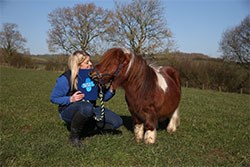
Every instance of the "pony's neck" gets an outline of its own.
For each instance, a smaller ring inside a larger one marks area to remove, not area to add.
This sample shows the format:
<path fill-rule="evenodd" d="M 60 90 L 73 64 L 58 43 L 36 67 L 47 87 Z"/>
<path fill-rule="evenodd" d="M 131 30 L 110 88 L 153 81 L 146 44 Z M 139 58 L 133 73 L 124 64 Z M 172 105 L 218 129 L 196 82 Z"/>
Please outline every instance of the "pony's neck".
<path fill-rule="evenodd" d="M 150 79 L 154 79 L 155 77 L 154 71 L 141 56 L 135 56 L 133 60 L 130 60 L 134 62 L 128 67 L 128 68 L 123 80 L 120 84 L 119 86 L 123 88 L 126 92 L 128 92 L 132 91 L 132 93 L 136 91 L 137 92 L 139 91 L 137 90 L 145 89 L 148 85 L 148 83 Z"/>

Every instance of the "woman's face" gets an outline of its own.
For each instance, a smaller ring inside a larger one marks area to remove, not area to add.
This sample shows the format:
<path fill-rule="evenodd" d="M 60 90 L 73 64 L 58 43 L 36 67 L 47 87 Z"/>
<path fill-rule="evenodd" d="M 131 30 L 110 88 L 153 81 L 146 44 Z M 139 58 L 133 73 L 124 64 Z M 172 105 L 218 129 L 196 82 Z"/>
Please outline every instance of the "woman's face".
<path fill-rule="evenodd" d="M 90 58 L 91 57 L 87 56 L 86 57 L 82 63 L 81 63 L 79 68 L 82 69 L 88 69 L 93 68 L 92 65 L 92 61 L 91 63 Z"/>

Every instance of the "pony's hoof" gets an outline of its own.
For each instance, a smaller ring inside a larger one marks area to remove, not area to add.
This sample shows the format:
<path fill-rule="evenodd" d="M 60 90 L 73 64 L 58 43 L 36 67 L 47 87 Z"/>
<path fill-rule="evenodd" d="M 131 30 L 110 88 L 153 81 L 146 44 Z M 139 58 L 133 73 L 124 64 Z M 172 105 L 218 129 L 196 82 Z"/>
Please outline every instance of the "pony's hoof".
<path fill-rule="evenodd" d="M 154 144 L 155 142 L 156 141 L 152 139 L 148 139 L 143 141 L 145 142 L 143 143 L 150 145 L 150 144 Z"/>
<path fill-rule="evenodd" d="M 142 138 L 135 138 L 136 143 L 138 143 L 138 144 L 142 142 Z"/>
<path fill-rule="evenodd" d="M 147 144 L 154 144 L 156 140 L 156 129 L 152 130 L 151 132 L 151 130 L 147 130 L 144 137 L 144 143 Z"/>
<path fill-rule="evenodd" d="M 167 131 L 169 134 L 173 134 L 176 130 L 176 128 L 170 127 L 172 128 L 168 127 L 167 130 Z"/>

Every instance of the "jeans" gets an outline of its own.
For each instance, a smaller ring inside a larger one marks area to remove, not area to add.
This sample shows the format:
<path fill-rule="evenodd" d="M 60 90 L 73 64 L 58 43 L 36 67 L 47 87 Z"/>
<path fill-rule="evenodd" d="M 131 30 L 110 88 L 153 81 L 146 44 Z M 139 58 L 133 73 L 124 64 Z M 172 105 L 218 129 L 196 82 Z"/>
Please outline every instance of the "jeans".
<path fill-rule="evenodd" d="M 92 103 L 84 101 L 79 101 L 69 105 L 67 108 L 62 111 L 60 115 L 61 119 L 65 121 L 66 122 L 70 123 L 74 116 L 76 112 L 79 112 L 84 116 L 89 118 L 95 116 L 93 115 L 100 116 L 101 110 L 101 108 L 99 107 L 94 107 Z M 99 124 L 104 122 L 105 126 L 111 127 L 109 128 L 111 129 L 116 129 L 120 127 L 123 123 L 123 121 L 121 117 L 110 110 L 106 108 L 105 109 L 105 115 L 104 120 L 97 123 Z"/>

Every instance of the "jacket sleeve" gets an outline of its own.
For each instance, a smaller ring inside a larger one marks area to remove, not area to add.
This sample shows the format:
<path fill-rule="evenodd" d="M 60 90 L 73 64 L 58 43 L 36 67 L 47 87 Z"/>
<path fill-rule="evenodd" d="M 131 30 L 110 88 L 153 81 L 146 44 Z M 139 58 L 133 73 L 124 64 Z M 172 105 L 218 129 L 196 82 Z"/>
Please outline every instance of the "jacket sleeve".
<path fill-rule="evenodd" d="M 56 82 L 55 86 L 52 92 L 50 97 L 50 101 L 55 104 L 66 105 L 70 104 L 70 96 L 67 96 L 67 94 L 70 88 L 67 78 L 64 76 L 62 76 L 58 78 Z"/>
<path fill-rule="evenodd" d="M 115 94 L 115 90 L 114 90 L 111 92 L 109 88 L 108 90 L 104 92 L 103 102 L 104 101 L 105 102 L 111 99 Z"/>

